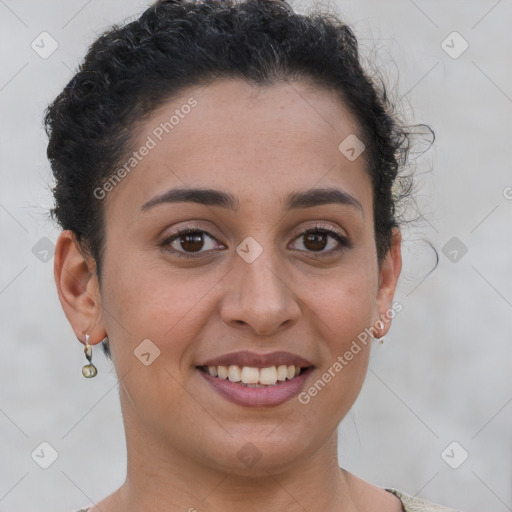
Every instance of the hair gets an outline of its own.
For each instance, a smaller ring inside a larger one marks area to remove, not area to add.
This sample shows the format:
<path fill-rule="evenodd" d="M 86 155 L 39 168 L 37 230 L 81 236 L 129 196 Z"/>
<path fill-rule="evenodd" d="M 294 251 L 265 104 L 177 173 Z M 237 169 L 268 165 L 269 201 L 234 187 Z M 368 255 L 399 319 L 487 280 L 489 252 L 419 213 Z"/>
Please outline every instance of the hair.
<path fill-rule="evenodd" d="M 106 244 L 105 233 L 104 204 L 93 193 L 131 153 L 138 126 L 162 105 L 188 88 L 209 84 L 218 79 L 242 79 L 251 84 L 265 86 L 284 81 L 302 81 L 336 94 L 357 121 L 365 148 L 364 155 L 373 190 L 375 240 L 379 266 L 390 248 L 393 228 L 398 226 L 397 204 L 410 195 L 412 187 L 411 175 L 398 174 L 407 164 L 411 133 L 399 118 L 395 104 L 389 100 L 384 83 L 364 71 L 360 59 L 357 40 L 351 28 L 334 15 L 317 11 L 305 15 L 297 14 L 285 0 L 203 0 L 199 1 L 159 0 L 153 4 L 137 19 L 123 25 L 113 25 L 93 42 L 77 72 L 46 110 L 44 122 L 49 141 L 47 152 L 55 180 L 53 191 L 55 206 L 49 212 L 63 230 L 72 230 L 83 254 L 94 259 L 98 279 L 101 286 L 102 262 Z M 108 340 L 102 344 L 105 355 L 111 358 Z"/>

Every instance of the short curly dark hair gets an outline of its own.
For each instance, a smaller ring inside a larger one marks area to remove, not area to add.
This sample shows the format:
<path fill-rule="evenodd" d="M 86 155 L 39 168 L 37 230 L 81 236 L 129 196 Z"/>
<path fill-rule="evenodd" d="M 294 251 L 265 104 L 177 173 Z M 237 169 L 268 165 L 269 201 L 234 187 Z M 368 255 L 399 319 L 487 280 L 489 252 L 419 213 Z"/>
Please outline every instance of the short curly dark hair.
<path fill-rule="evenodd" d="M 220 78 L 241 78 L 254 85 L 269 85 L 280 81 L 301 80 L 335 93 L 357 120 L 365 148 L 364 154 L 373 189 L 374 221 L 377 256 L 380 265 L 390 246 L 393 227 L 397 226 L 396 209 L 399 199 L 409 196 L 412 184 L 411 176 L 398 173 L 405 166 L 410 145 L 408 133 L 387 95 L 383 81 L 378 83 L 362 69 L 356 37 L 350 27 L 333 14 L 317 12 L 297 14 L 285 0 L 203 0 L 199 1 L 161 0 L 153 4 L 137 19 L 123 25 L 115 25 L 101 35 L 90 47 L 78 71 L 47 109 L 45 115 L 45 125 L 49 140 L 47 151 L 56 183 L 53 189 L 55 204 L 50 216 L 65 230 L 72 230 L 85 254 L 94 258 L 99 283 L 106 240 L 103 205 L 93 193 L 131 153 L 136 127 L 164 103 L 188 87 L 202 86 Z M 110 356 L 108 344 L 103 344 L 105 355 Z"/>

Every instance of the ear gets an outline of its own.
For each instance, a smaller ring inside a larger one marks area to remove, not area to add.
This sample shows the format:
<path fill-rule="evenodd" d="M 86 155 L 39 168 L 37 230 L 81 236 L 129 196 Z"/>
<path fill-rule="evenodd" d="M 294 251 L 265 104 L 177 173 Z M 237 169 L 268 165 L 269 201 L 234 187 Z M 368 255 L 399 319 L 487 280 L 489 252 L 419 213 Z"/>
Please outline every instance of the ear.
<path fill-rule="evenodd" d="M 383 337 L 389 330 L 394 314 L 390 316 L 390 311 L 393 311 L 393 299 L 402 266 L 401 247 L 402 236 L 399 228 L 393 228 L 390 247 L 381 265 L 379 272 L 379 283 L 377 295 L 377 306 L 379 318 L 376 318 L 374 325 L 379 325 L 379 338 Z"/>
<path fill-rule="evenodd" d="M 79 340 L 85 344 L 85 333 L 89 333 L 89 343 L 92 345 L 100 342 L 105 338 L 106 334 L 103 322 L 101 299 L 99 284 L 96 273 L 96 266 L 93 259 L 88 259 L 83 255 L 75 235 L 71 230 L 65 230 L 60 235 L 56 244 L 54 260 L 54 276 L 60 301 L 67 318 Z"/>

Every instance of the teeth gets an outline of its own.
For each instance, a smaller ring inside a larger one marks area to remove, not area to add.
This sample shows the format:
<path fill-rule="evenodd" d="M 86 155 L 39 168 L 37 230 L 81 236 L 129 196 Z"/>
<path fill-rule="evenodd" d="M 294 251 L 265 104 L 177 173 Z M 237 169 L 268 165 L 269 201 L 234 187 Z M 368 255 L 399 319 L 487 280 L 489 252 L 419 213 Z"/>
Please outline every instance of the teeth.
<path fill-rule="evenodd" d="M 247 367 L 243 366 L 241 372 L 241 376 L 240 380 L 246 384 L 258 384 L 260 380 L 260 372 L 258 368 L 251 367 Z"/>
<path fill-rule="evenodd" d="M 237 365 L 230 365 L 228 369 L 228 379 L 232 382 L 239 382 L 241 379 L 241 374 L 240 367 Z"/>
<path fill-rule="evenodd" d="M 281 365 L 277 367 L 277 380 L 282 381 L 284 381 L 287 377 L 287 366 L 285 365 Z"/>
<path fill-rule="evenodd" d="M 250 367 L 234 365 L 228 366 L 210 366 L 206 368 L 210 375 L 224 380 L 228 379 L 232 382 L 240 382 L 251 387 L 260 387 L 260 385 L 274 385 L 279 382 L 292 379 L 300 374 L 301 368 L 293 365 L 281 365 L 262 368 Z"/>
<path fill-rule="evenodd" d="M 260 376 L 259 380 L 261 384 L 271 385 L 275 385 L 277 381 L 277 370 L 275 366 L 271 366 L 273 367 L 262 368 L 259 372 Z"/>
<path fill-rule="evenodd" d="M 219 378 L 224 380 L 228 378 L 228 367 L 224 366 L 220 366 L 216 367 L 207 367 L 210 368 L 208 369 L 213 368 L 214 372 L 215 370 L 217 371 L 217 375 Z"/>

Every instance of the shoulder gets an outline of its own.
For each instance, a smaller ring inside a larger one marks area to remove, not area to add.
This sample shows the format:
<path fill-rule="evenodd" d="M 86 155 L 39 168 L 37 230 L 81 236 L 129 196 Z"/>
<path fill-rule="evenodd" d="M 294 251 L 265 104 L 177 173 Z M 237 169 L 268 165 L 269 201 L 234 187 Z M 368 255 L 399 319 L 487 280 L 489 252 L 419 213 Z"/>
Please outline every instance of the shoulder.
<path fill-rule="evenodd" d="M 404 492 L 394 489 L 386 489 L 386 491 L 390 492 L 399 498 L 402 502 L 405 512 L 461 512 L 454 509 L 442 506 L 423 499 L 412 496 Z"/>

